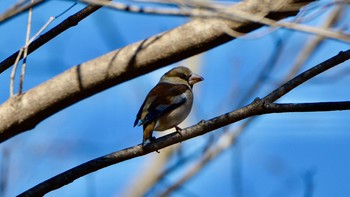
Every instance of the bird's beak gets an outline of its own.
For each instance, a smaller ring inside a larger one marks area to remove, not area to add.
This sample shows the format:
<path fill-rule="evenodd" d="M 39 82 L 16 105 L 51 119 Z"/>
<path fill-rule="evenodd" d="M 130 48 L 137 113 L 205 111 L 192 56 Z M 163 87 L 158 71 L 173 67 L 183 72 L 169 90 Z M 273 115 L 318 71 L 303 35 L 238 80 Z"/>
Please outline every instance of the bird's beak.
<path fill-rule="evenodd" d="M 197 74 L 193 73 L 190 77 L 189 79 L 189 83 L 190 85 L 194 85 L 196 83 L 204 80 L 204 78 Z"/>

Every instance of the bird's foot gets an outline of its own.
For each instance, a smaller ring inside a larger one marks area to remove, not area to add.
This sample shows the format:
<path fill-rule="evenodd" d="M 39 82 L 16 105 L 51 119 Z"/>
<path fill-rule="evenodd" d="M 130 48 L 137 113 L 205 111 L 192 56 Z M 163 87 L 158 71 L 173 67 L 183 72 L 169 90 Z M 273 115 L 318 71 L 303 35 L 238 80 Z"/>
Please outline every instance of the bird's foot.
<path fill-rule="evenodd" d="M 150 144 L 155 142 L 156 140 L 157 139 L 153 136 L 147 139 L 142 142 L 142 147 L 144 148 L 148 148 L 146 147 L 150 145 Z M 155 150 L 157 151 L 155 152 L 160 153 L 158 149 Z"/>
<path fill-rule="evenodd" d="M 176 126 L 175 125 L 176 132 L 178 132 L 182 130 L 180 127 Z M 180 133 L 180 135 L 181 135 L 181 134 Z"/>
<path fill-rule="evenodd" d="M 176 132 L 177 133 L 179 134 L 182 139 L 183 136 L 180 131 L 183 129 L 179 128 L 181 127 L 175 126 Z M 182 142 L 181 140 L 180 144 Z"/>

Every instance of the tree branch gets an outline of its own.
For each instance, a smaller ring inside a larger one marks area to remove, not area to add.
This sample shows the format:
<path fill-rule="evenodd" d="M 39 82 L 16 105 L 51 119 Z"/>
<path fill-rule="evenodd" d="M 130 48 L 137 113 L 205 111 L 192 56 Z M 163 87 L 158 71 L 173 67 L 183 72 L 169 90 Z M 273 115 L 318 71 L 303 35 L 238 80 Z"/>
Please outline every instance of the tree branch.
<path fill-rule="evenodd" d="M 76 66 L 23 94 L 13 96 L 0 106 L 0 143 L 17 134 L 33 128 L 40 122 L 51 115 L 81 100 L 113 86 L 142 75 L 146 73 L 215 47 L 231 40 L 235 39 L 224 32 L 228 27 L 233 30 L 245 33 L 255 30 L 262 25 L 246 21 L 228 21 L 216 19 L 194 19 L 186 24 L 174 29 L 109 53 L 93 60 Z M 279 5 L 283 4 L 283 6 L 269 7 L 270 10 L 266 10 L 266 6 L 260 2 L 252 1 L 246 1 L 236 4 L 228 9 L 237 10 L 243 10 L 251 14 L 257 13 L 274 18 L 281 18 L 296 14 L 296 11 L 284 11 L 289 6 L 296 2 L 302 2 L 299 0 L 279 0 Z M 98 9 L 92 6 L 91 10 Z M 284 9 L 281 11 L 275 9 L 279 8 Z M 303 0 L 306 3 L 311 0 Z"/>
<path fill-rule="evenodd" d="M 43 182 L 21 194 L 18 196 L 41 196 L 55 189 L 57 189 L 71 182 L 80 177 L 108 166 L 141 156 L 174 144 L 199 136 L 249 117 L 263 114 L 287 112 L 296 112 L 305 111 L 303 112 L 320 111 L 349 110 L 350 108 L 350 102 L 305 103 L 295 104 L 273 104 L 273 102 L 301 84 L 315 76 L 340 63 L 338 60 L 342 59 L 344 61 L 350 58 L 350 50 L 345 52 L 341 52 L 337 55 L 297 76 L 262 99 L 256 99 L 251 104 L 236 110 L 211 119 L 206 121 L 203 120 L 195 125 L 182 130 L 181 135 L 176 132 L 170 134 L 163 137 L 158 138 L 155 142 L 144 148 L 140 145 L 124 149 L 98 158 L 87 162 L 60 174 Z"/>
<path fill-rule="evenodd" d="M 328 102 L 308 103 L 296 103 L 298 104 L 292 103 L 285 103 L 281 104 L 275 103 L 265 103 L 264 106 L 265 110 L 263 110 L 267 113 L 275 113 L 296 112 L 319 112 L 326 111 L 345 110 L 349 110 L 350 108 L 350 101 L 343 101 L 339 102 Z"/>

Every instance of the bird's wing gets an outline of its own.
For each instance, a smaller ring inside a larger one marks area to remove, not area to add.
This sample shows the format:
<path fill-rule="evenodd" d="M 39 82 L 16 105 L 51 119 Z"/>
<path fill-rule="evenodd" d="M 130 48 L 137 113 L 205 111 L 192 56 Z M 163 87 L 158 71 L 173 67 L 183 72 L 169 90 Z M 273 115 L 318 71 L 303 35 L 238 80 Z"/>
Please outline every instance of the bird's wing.
<path fill-rule="evenodd" d="M 180 106 L 185 103 L 187 99 L 184 93 L 190 88 L 186 85 L 178 84 L 160 83 L 153 88 L 147 96 L 137 115 L 134 126 L 138 125 L 139 126 L 151 122 L 163 114 L 172 110 Z"/>

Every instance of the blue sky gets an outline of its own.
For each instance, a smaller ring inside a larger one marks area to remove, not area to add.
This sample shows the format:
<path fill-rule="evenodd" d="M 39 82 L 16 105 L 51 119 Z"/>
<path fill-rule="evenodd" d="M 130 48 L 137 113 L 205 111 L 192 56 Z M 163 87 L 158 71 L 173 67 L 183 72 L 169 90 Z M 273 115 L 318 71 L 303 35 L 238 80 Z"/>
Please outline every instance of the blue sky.
<path fill-rule="evenodd" d="M 348 155 L 350 136 L 349 131 L 350 111 L 334 112 L 274 114 L 261 116 L 240 136 L 236 145 L 223 153 L 186 184 L 182 190 L 175 192 L 172 196 L 234 196 L 239 183 L 244 197 L 287 196 L 303 196 L 305 189 L 304 176 L 311 172 L 315 186 L 313 196 L 350 196 L 350 160 Z M 9 176 L 6 196 L 13 196 L 53 176 L 94 158 L 141 143 L 143 129 L 132 127 L 137 112 L 146 94 L 157 82 L 162 74 L 174 66 L 187 64 L 188 60 L 177 63 L 116 86 L 93 96 L 57 113 L 45 120 L 32 130 L 14 137 L 0 145 L 1 152 L 8 151 L 8 158 L 0 157 L 1 166 L 7 163 Z M 258 39 L 238 39 L 204 53 L 199 57 L 202 64 L 198 72 L 206 79 L 195 87 L 195 108 L 188 126 L 192 125 L 203 119 L 209 119 L 239 107 L 237 103 L 240 97 L 252 83 L 262 67 L 273 54 L 277 38 L 288 38 L 274 70 L 268 77 L 268 83 L 249 100 L 265 96 L 286 73 L 304 45 L 312 36 L 287 30 L 279 30 Z M 186 22 L 187 18 L 133 14 L 106 9 L 101 9 L 30 55 L 28 59 L 28 65 L 24 87 L 27 90 L 76 65 L 94 58 L 121 47 L 175 27 Z M 125 187 L 134 181 L 146 163 L 157 159 L 157 153 L 130 160 L 101 170 L 81 178 L 66 186 L 50 193 L 46 196 L 118 196 L 124 191 Z M 278 102 L 299 102 L 344 101 L 349 100 L 349 61 L 304 84 L 281 98 Z M 25 43 L 26 13 L 0 25 L 0 46 L 0 60 L 2 60 L 16 51 Z M 51 1 L 34 9 L 32 31 L 36 32 L 47 21 L 48 17 L 57 15 L 73 4 L 69 1 Z M 323 43 L 303 66 L 303 71 L 333 56 L 341 50 L 348 50 L 349 44 L 331 40 Z M 222 129 L 182 143 L 184 154 L 188 154 L 194 150 L 193 145 L 202 146 L 211 135 L 221 135 Z M 10 69 L 0 75 L 0 103 L 8 100 Z M 50 29 L 70 15 L 81 9 L 84 5 L 77 5 L 51 24 Z M 181 176 L 183 169 L 179 169 L 166 178 L 169 183 Z M 1 13 L 14 1 L 4 0 L 0 2 Z M 239 182 L 233 176 L 239 164 L 241 178 Z M 156 192 L 162 191 L 163 186 L 159 185 Z M 310 23 L 319 24 L 321 20 L 315 20 Z M 235 128 L 239 123 L 229 126 Z M 252 34 L 258 34 L 266 28 Z M 325 13 L 320 19 L 324 19 Z"/>

